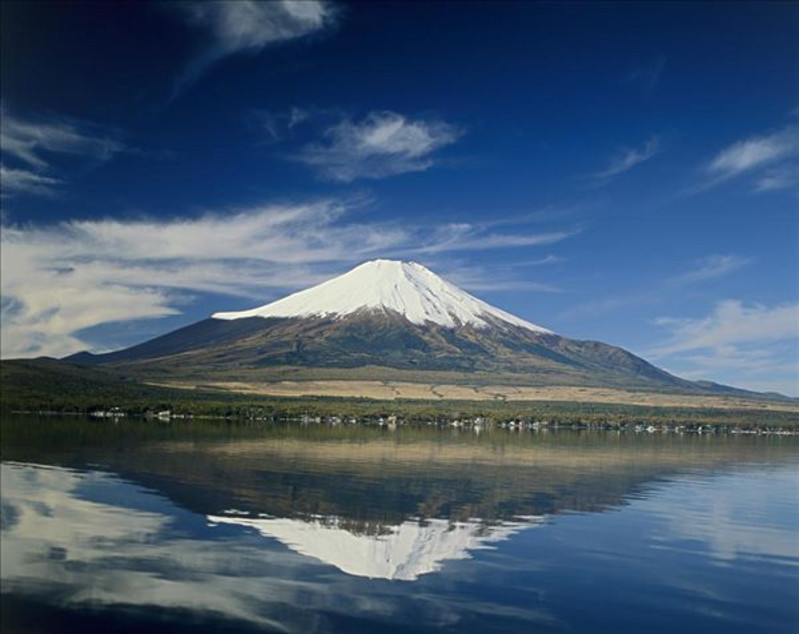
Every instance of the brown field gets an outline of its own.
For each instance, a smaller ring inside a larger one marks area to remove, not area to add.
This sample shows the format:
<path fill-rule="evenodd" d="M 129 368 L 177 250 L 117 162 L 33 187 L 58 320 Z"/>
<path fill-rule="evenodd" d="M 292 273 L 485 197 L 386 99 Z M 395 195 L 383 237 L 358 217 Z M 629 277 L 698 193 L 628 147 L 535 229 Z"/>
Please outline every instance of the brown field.
<path fill-rule="evenodd" d="M 748 399 L 731 396 L 669 394 L 606 388 L 556 386 L 540 387 L 503 385 L 471 386 L 448 384 L 431 384 L 391 381 L 308 380 L 303 381 L 247 382 L 228 381 L 208 382 L 200 384 L 180 383 L 159 383 L 163 386 L 194 389 L 212 389 L 247 394 L 287 397 L 319 396 L 336 397 L 356 397 L 383 400 L 460 400 L 479 401 L 483 400 L 520 401 L 557 401 L 603 403 L 663 407 L 682 407 L 761 410 L 797 412 L 799 408 L 793 403 Z"/>

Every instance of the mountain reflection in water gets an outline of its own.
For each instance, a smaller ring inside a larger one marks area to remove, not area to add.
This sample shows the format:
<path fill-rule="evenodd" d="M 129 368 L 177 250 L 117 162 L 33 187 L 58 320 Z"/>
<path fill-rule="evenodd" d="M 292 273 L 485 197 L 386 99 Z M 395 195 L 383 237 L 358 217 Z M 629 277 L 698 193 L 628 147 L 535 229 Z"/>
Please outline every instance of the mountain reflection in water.
<path fill-rule="evenodd" d="M 381 534 L 360 534 L 343 528 L 339 518 L 311 518 L 300 520 L 277 518 L 247 518 L 224 516 L 208 516 L 212 524 L 228 524 L 253 528 L 265 537 L 274 538 L 298 553 L 310 556 L 331 565 L 348 574 L 371 578 L 414 580 L 420 575 L 438 570 L 444 561 L 469 558 L 469 552 L 485 548 L 539 522 L 541 518 L 523 518 L 528 521 L 506 522 L 488 526 L 478 521 L 452 523 L 447 520 L 406 521 L 396 527 L 386 527 Z"/>
<path fill-rule="evenodd" d="M 360 631 L 457 629 L 461 631 L 600 631 L 606 626 L 618 630 L 685 631 L 791 631 L 797 623 L 795 570 L 799 559 L 797 503 L 797 444 L 793 438 L 677 437 L 594 434 L 511 435 L 502 431 L 477 437 L 435 431 L 265 427 L 202 424 L 157 426 L 128 422 L 119 425 L 73 420 L 14 418 L 3 421 L 2 548 L 3 631 L 84 631 L 105 618 L 104 625 L 171 629 L 192 625 L 219 631 Z"/>

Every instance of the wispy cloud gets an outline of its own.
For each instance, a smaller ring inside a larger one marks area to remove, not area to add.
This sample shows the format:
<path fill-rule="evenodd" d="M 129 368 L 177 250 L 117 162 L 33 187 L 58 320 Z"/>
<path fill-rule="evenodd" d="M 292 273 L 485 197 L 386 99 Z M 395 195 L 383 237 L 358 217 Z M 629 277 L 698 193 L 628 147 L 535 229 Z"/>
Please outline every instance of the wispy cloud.
<path fill-rule="evenodd" d="M 72 154 L 99 160 L 106 160 L 125 148 L 120 142 L 106 135 L 94 134 L 90 131 L 91 125 L 72 123 L 62 120 L 26 120 L 12 114 L 3 108 L 0 120 L 0 146 L 4 154 L 16 158 L 37 170 L 49 169 L 51 161 L 48 157 L 54 154 Z"/>
<path fill-rule="evenodd" d="M 165 220 L 96 220 L 72 221 L 46 227 L 4 226 L 2 233 L 2 356 L 49 354 L 58 356 L 90 346 L 80 338 L 79 331 L 102 324 L 177 314 L 188 295 L 204 292 L 263 295 L 275 288 L 320 281 L 320 271 L 313 265 L 329 261 L 364 258 L 407 239 L 405 233 L 392 227 L 338 224 L 346 207 L 329 201 L 306 205 L 262 207 L 226 214 L 208 214 L 202 217 Z"/>
<path fill-rule="evenodd" d="M 697 261 L 692 269 L 671 279 L 672 282 L 683 284 L 684 283 L 700 282 L 725 276 L 746 266 L 752 262 L 751 258 L 748 258 L 736 255 L 720 255 L 716 254 L 705 257 Z"/>
<path fill-rule="evenodd" d="M 756 191 L 767 191 L 792 187 L 799 183 L 799 169 L 796 164 L 799 157 L 799 126 L 791 125 L 777 131 L 737 141 L 723 149 L 705 166 L 704 170 L 707 180 L 705 188 L 714 186 L 733 178 L 749 175 L 755 176 L 753 187 Z"/>
<path fill-rule="evenodd" d="M 193 60 L 178 81 L 175 90 L 176 94 L 193 82 L 212 65 L 223 58 L 237 54 L 256 54 L 268 46 L 305 37 L 335 25 L 337 12 L 333 3 L 322 0 L 275 0 L 266 2 L 253 0 L 204 0 L 181 2 L 174 4 L 190 25 L 208 32 L 209 39 L 202 53 Z"/>
<path fill-rule="evenodd" d="M 441 226 L 430 232 L 429 237 L 426 244 L 420 244 L 415 250 L 421 253 L 431 254 L 452 251 L 467 251 L 506 248 L 540 246 L 549 245 L 562 241 L 579 233 L 579 229 L 546 232 L 532 231 L 528 228 L 512 233 L 495 233 L 490 230 L 490 224 L 484 225 L 477 223 L 454 223 Z"/>
<path fill-rule="evenodd" d="M 644 288 L 615 296 L 580 303 L 560 313 L 560 318 L 566 320 L 582 319 L 588 316 L 594 316 L 616 312 L 625 309 L 647 306 L 653 307 L 670 303 L 684 290 L 685 285 L 699 283 L 723 277 L 751 264 L 754 259 L 733 254 L 713 254 L 694 260 L 692 268 L 672 277 L 653 280 Z"/>
<path fill-rule="evenodd" d="M 717 154 L 707 167 L 709 172 L 726 178 L 759 168 L 772 163 L 780 159 L 796 155 L 799 151 L 799 128 L 791 126 L 768 135 L 752 137 L 732 144 Z"/>
<path fill-rule="evenodd" d="M 454 262 L 449 258 L 436 267 L 436 271 L 440 273 L 449 281 L 472 292 L 486 292 L 521 291 L 541 293 L 559 293 L 563 290 L 554 285 L 531 278 L 530 272 L 522 270 L 535 263 L 526 265 L 514 262 L 506 263 L 477 265 L 459 261 Z"/>
<path fill-rule="evenodd" d="M 58 186 L 62 184 L 61 180 L 36 173 L 28 170 L 7 168 L 3 165 L 0 165 L 0 185 L 2 189 L 0 193 L 3 197 L 19 193 L 24 193 L 49 196 L 54 194 Z"/>
<path fill-rule="evenodd" d="M 581 302 L 559 313 L 557 318 L 564 321 L 576 321 L 620 311 L 629 308 L 639 308 L 646 305 L 655 305 L 664 302 L 664 296 L 661 292 L 643 292 L 624 294 L 592 301 Z"/>
<path fill-rule="evenodd" d="M 702 379 L 708 371 L 738 385 L 753 385 L 752 377 L 768 375 L 790 392 L 799 394 L 799 304 L 784 304 L 771 307 L 757 304 L 747 305 L 737 300 L 725 300 L 717 304 L 709 315 L 698 318 L 660 318 L 655 323 L 671 332 L 667 340 L 649 350 L 649 357 L 679 365 L 681 375 Z"/>
<path fill-rule="evenodd" d="M 566 261 L 564 257 L 549 254 L 549 255 L 536 259 L 519 261 L 517 264 L 520 266 L 535 266 L 552 265 Z"/>
<path fill-rule="evenodd" d="M 66 155 L 77 156 L 84 160 L 101 162 L 110 159 L 113 155 L 126 149 L 122 143 L 111 135 L 102 133 L 97 127 L 84 122 L 78 123 L 55 117 L 35 119 L 24 119 L 12 114 L 4 106 L 0 112 L 0 147 L 4 161 L 13 162 L 15 166 L 4 164 L 2 184 L 4 194 L 24 193 L 46 195 L 52 195 L 63 180 L 52 175 L 56 164 Z"/>
<path fill-rule="evenodd" d="M 793 394 L 799 392 L 799 304 L 785 304 L 771 307 L 758 304 L 747 305 L 737 300 L 726 300 L 718 303 L 708 316 L 697 318 L 680 318 L 664 317 L 657 320 L 656 324 L 670 331 L 670 336 L 665 342 L 648 350 L 649 357 L 656 359 L 666 359 L 683 366 L 682 374 L 700 378 L 707 372 L 724 372 L 732 382 L 746 386 L 753 375 L 769 374 L 785 383 L 786 377 L 791 377 Z"/>
<path fill-rule="evenodd" d="M 173 315 L 182 311 L 188 301 L 204 293 L 227 294 L 264 302 L 277 294 L 317 283 L 359 262 L 376 257 L 412 257 L 447 233 L 448 227 L 403 225 L 392 222 L 350 220 L 350 213 L 361 203 L 324 200 L 307 204 L 262 206 L 189 218 L 112 220 L 75 220 L 47 226 L 3 225 L 0 247 L 2 310 L 2 356 L 62 355 L 92 347 L 81 331 L 104 324 Z M 471 228 L 468 240 L 461 246 L 453 242 L 435 252 L 498 248 L 505 243 L 496 239 L 480 243 L 478 237 L 486 228 Z M 469 280 L 473 289 L 497 290 L 496 286 L 481 285 L 480 277 L 473 270 Z M 528 237 L 527 244 L 553 242 Z"/>
<path fill-rule="evenodd" d="M 711 314 L 701 318 L 675 318 L 665 317 L 657 319 L 656 324 L 671 331 L 671 336 L 666 342 L 652 349 L 651 354 L 657 358 L 682 352 L 709 349 L 723 351 L 740 344 L 757 343 L 795 339 L 799 337 L 799 304 L 789 304 L 769 307 L 758 304 L 747 305 L 737 300 L 726 300 L 716 304 Z"/>
<path fill-rule="evenodd" d="M 306 145 L 294 158 L 315 169 L 323 179 L 342 182 L 349 182 L 361 178 L 377 179 L 409 172 L 425 171 L 437 163 L 434 155 L 438 150 L 455 142 L 462 133 L 454 126 L 443 121 L 418 119 L 413 120 L 392 111 L 371 112 L 360 121 L 345 119 L 324 131 L 325 142 Z"/>
<path fill-rule="evenodd" d="M 755 184 L 755 190 L 759 192 L 787 189 L 799 186 L 799 162 L 782 165 L 766 170 L 759 176 Z"/>
<path fill-rule="evenodd" d="M 636 148 L 630 148 L 623 150 L 620 154 L 613 158 L 605 168 L 592 175 L 592 178 L 601 183 L 620 175 L 649 160 L 659 153 L 660 149 L 660 142 L 658 137 L 652 136 L 642 147 Z"/>
<path fill-rule="evenodd" d="M 265 133 L 267 143 L 278 143 L 284 140 L 292 134 L 296 128 L 310 119 L 314 113 L 306 108 L 293 107 L 284 111 L 254 110 L 248 114 L 247 118 L 252 127 Z"/>

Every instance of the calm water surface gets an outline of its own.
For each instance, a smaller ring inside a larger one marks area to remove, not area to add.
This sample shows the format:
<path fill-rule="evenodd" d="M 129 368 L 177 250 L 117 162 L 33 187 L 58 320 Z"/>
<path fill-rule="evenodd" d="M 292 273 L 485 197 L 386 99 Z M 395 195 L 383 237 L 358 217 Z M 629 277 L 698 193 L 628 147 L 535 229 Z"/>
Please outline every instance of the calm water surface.
<path fill-rule="evenodd" d="M 683 436 L 658 434 L 469 432 L 186 423 L 102 422 L 52 418 L 8 417 L 2 421 L 2 631 L 299 632 L 799 632 L 799 439 L 790 437 Z"/>

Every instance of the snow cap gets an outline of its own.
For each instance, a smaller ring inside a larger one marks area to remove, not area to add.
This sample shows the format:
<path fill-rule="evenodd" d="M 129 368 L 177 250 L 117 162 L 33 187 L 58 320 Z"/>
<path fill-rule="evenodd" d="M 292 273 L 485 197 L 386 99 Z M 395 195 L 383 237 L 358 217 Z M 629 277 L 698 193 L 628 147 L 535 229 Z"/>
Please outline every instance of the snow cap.
<path fill-rule="evenodd" d="M 533 324 L 492 306 L 449 283 L 419 263 L 393 260 L 379 259 L 363 263 L 345 274 L 263 306 L 239 312 L 219 312 L 212 315 L 214 319 L 231 320 L 252 317 L 329 317 L 338 318 L 364 311 L 398 313 L 409 321 L 420 325 L 431 323 L 450 328 L 466 325 L 483 328 L 493 325 L 498 321 L 528 329 L 538 333 L 552 333 L 543 327 Z"/>

